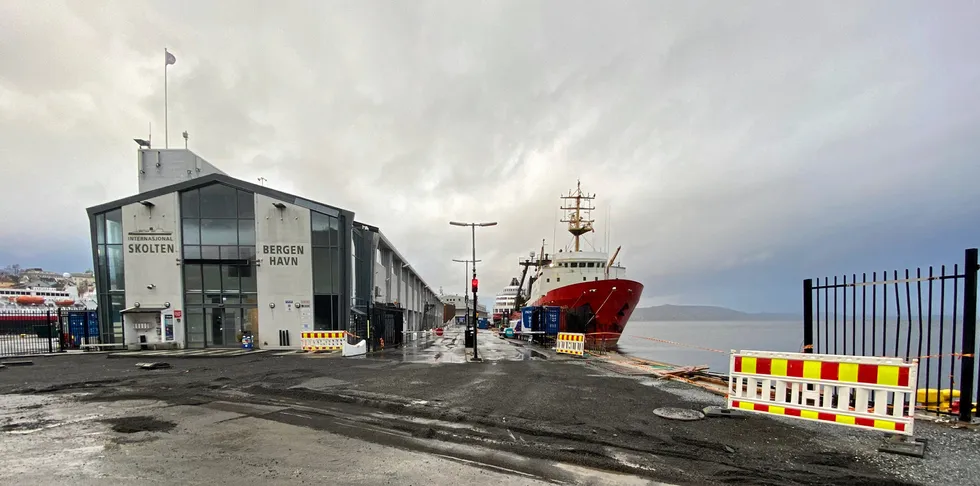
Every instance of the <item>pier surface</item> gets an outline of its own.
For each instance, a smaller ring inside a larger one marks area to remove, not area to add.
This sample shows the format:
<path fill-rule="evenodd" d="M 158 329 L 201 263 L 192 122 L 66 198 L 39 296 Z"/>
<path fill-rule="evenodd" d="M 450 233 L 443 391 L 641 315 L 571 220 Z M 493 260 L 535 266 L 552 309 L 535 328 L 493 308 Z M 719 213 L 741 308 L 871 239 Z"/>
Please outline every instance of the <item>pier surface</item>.
<path fill-rule="evenodd" d="M 543 484 L 556 481 L 571 484 L 969 484 L 977 476 L 978 462 L 971 460 L 980 444 L 976 430 L 919 422 L 916 433 L 930 439 L 925 460 L 879 453 L 882 434 L 837 426 L 752 415 L 741 418 L 708 418 L 691 422 L 662 419 L 652 413 L 658 407 L 676 407 L 695 410 L 722 403 L 722 398 L 690 385 L 615 372 L 585 360 L 532 349 L 481 331 L 478 342 L 482 361 L 472 362 L 459 329 L 448 329 L 445 335 L 362 357 L 342 358 L 337 355 L 270 352 L 213 358 L 151 354 L 120 356 L 92 353 L 34 358 L 34 365 L 0 370 L 0 483 L 61 484 L 68 480 L 82 484 L 163 481 L 170 483 L 226 483 L 238 478 L 257 483 L 335 482 L 341 484 Z M 135 363 L 165 360 L 171 368 L 141 369 Z"/>

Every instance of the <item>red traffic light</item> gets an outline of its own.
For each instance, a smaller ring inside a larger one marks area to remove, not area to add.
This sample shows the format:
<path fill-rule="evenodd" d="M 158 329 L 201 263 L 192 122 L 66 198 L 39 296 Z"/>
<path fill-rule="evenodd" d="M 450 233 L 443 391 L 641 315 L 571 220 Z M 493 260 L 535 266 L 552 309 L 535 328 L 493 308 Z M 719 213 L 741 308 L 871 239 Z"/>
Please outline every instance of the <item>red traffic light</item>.
<path fill-rule="evenodd" d="M 472 292 L 477 292 L 478 290 L 478 279 L 474 278 L 471 281 L 471 286 Z"/>

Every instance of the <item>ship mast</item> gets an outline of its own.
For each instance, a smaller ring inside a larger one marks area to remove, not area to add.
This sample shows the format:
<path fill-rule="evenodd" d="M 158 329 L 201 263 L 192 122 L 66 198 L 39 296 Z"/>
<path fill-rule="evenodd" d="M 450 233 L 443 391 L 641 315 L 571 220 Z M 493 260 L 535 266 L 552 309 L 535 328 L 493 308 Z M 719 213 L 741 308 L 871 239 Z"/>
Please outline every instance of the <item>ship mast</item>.
<path fill-rule="evenodd" d="M 581 189 L 581 183 L 578 179 L 576 189 L 569 192 L 569 195 L 560 197 L 563 201 L 561 209 L 567 211 L 566 218 L 560 221 L 568 223 L 568 231 L 574 236 L 574 252 L 580 252 L 580 236 L 590 232 L 594 232 L 593 225 L 594 221 L 591 217 L 591 211 L 595 209 L 592 205 L 591 201 L 595 199 L 595 194 L 584 193 Z M 574 201 L 573 206 L 566 206 L 566 202 Z"/>

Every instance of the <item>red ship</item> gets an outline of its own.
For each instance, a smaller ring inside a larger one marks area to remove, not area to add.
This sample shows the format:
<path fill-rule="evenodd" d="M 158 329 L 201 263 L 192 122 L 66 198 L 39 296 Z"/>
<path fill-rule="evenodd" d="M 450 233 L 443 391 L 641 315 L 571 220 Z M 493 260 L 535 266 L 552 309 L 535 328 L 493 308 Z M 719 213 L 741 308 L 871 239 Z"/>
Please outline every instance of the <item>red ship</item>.
<path fill-rule="evenodd" d="M 529 268 L 534 267 L 534 274 L 530 279 L 526 294 L 523 289 L 520 301 L 527 302 L 532 306 L 558 306 L 563 308 L 565 316 L 562 320 L 560 331 L 565 332 L 584 332 L 587 336 L 587 343 L 609 347 L 615 346 L 642 294 L 643 285 L 637 281 L 626 279 L 626 269 L 616 261 L 621 248 L 617 248 L 611 257 L 605 251 L 585 251 L 582 247 L 582 237 L 589 233 L 594 233 L 591 204 L 596 195 L 583 192 L 579 181 L 576 189 L 561 197 L 563 201 L 561 208 L 567 215 L 560 221 L 568 223 L 568 231 L 573 237 L 569 247 L 551 255 L 544 254 L 544 246 L 535 260 L 534 253 L 520 264 L 525 267 L 521 280 L 522 288 Z"/>

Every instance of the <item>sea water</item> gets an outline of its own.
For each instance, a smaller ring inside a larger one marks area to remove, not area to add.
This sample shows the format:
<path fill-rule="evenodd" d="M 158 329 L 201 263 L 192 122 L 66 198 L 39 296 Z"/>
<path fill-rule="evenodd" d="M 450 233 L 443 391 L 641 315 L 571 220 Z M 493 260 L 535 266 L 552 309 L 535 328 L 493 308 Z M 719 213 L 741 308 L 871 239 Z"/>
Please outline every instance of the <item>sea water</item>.
<path fill-rule="evenodd" d="M 676 321 L 648 322 L 639 321 L 628 323 L 619 341 L 619 351 L 637 357 L 679 365 L 708 365 L 712 371 L 727 373 L 729 366 L 729 353 L 732 349 L 741 350 L 754 350 L 800 352 L 803 342 L 802 322 L 796 321 L 728 321 L 720 322 Z M 706 348 L 718 351 L 710 351 L 697 348 Z M 678 344 L 672 344 L 661 341 L 670 341 Z M 654 338 L 658 341 L 644 338 Z"/>

